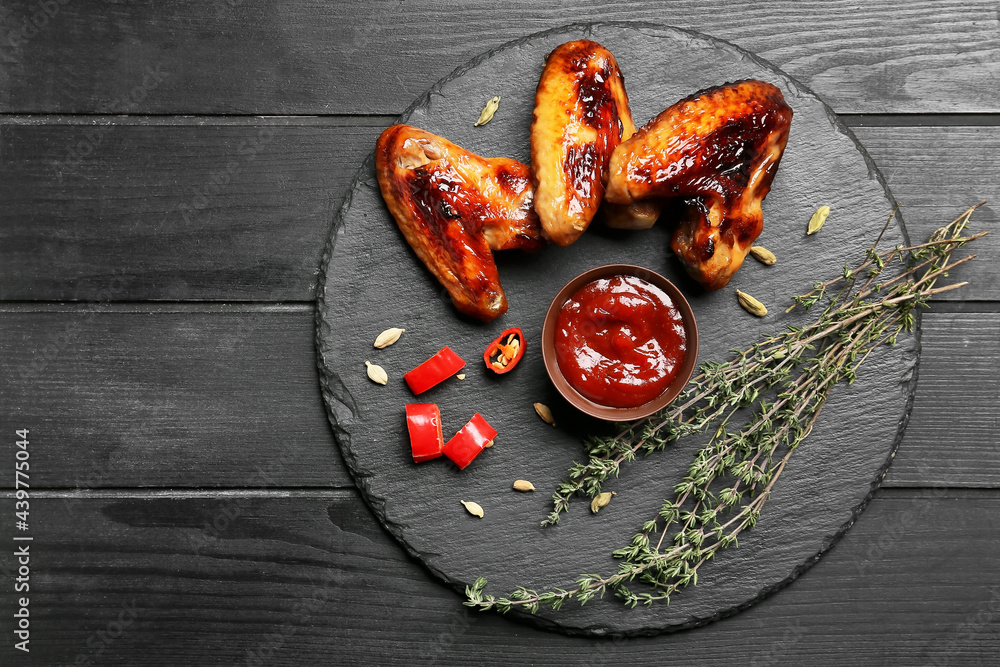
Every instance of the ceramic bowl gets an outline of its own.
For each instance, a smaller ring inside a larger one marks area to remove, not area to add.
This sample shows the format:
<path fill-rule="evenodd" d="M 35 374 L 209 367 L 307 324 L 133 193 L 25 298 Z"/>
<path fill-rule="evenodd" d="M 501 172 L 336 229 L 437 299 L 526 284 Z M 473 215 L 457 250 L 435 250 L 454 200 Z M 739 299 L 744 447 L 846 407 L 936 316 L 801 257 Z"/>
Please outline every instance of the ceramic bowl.
<path fill-rule="evenodd" d="M 697 363 L 698 349 L 698 334 L 696 321 L 688 301 L 676 286 L 660 274 L 638 266 L 621 264 L 600 266 L 584 272 L 567 283 L 556 295 L 549 307 L 544 320 L 542 332 L 542 353 L 546 371 L 559 393 L 573 406 L 588 415 L 610 421 L 631 421 L 649 416 L 663 409 L 679 395 L 690 379 Z M 652 400 L 639 406 L 625 408 L 600 405 L 583 396 L 570 385 L 559 367 L 555 351 L 554 339 L 557 319 L 562 306 L 584 285 L 597 279 L 610 277 L 616 275 L 629 275 L 638 277 L 661 288 L 671 299 L 681 315 L 685 326 L 687 349 L 685 358 L 676 376 L 661 394 Z"/>

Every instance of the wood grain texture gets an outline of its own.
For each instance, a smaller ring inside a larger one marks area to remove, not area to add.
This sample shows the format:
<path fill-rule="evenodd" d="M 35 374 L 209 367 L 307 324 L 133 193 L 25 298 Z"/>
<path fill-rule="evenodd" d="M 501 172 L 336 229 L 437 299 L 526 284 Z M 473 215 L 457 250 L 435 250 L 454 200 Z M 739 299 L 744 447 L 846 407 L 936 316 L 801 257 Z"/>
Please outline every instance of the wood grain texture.
<path fill-rule="evenodd" d="M 925 315 L 922 336 L 922 350 L 917 391 L 906 435 L 885 482 L 886 486 L 913 486 L 936 485 L 971 487 L 1000 487 L 1000 419 L 997 409 L 1000 404 L 1000 379 L 996 372 L 996 363 L 1000 356 L 1000 314 L 955 314 Z"/>
<path fill-rule="evenodd" d="M 694 632 L 616 643 L 550 635 L 500 617 L 465 614 L 457 597 L 408 559 L 351 491 L 289 491 L 288 486 L 348 484 L 319 403 L 312 353 L 312 316 L 304 311 L 145 302 L 89 315 L 90 307 L 0 303 L 0 429 L 38 427 L 33 473 L 42 487 L 142 487 L 141 491 L 99 491 L 111 497 L 36 498 L 33 502 L 32 654 L 26 657 L 0 642 L 0 664 L 587 664 L 941 664 L 992 664 L 1000 650 L 998 497 L 991 491 L 885 490 L 834 550 L 788 589 L 740 615 Z M 510 38 L 576 20 L 641 18 L 695 28 L 727 38 L 780 64 L 844 112 L 907 113 L 906 122 L 948 123 L 928 112 L 997 112 L 1000 15 L 993 1 L 640 2 L 618 7 L 594 0 L 491 2 L 270 3 L 265 0 L 87 2 L 5 0 L 0 7 L 0 113 L 398 113 L 429 85 L 471 57 Z M 257 118 L 131 116 L 93 119 L 114 124 L 111 132 L 93 132 L 86 118 L 0 118 L 0 300 L 310 300 L 329 219 L 387 117 L 265 119 Z M 962 275 L 975 283 L 953 298 L 983 300 L 927 316 L 916 413 L 885 485 L 997 486 L 999 459 L 997 360 L 997 233 L 980 246 L 981 261 Z M 916 238 L 977 199 L 998 200 L 1000 129 L 883 127 L 856 129 L 885 172 Z M 155 487 L 272 487 L 276 491 L 199 493 L 177 498 Z M 251 161 L 244 151 L 265 124 L 276 131 Z M 27 22 L 43 6 L 59 5 L 36 34 Z M 977 214 L 979 224 L 998 222 L 995 205 Z M 8 582 L 12 555 L 5 550 L 0 569 Z M 14 595 L 5 587 L 3 608 L 12 609 Z M 205 206 L 182 216 L 204 194 Z M 9 492 L 0 507 L 10 516 Z"/>
<path fill-rule="evenodd" d="M 0 314 L 0 405 L 4 406 L 0 420 L 4 429 L 29 428 L 37 446 L 32 454 L 33 486 L 71 488 L 173 486 L 215 487 L 336 486 L 350 484 L 322 408 L 312 340 L 312 316 L 308 311 L 290 317 L 277 313 L 106 313 L 84 308 L 72 313 Z"/>
<path fill-rule="evenodd" d="M 956 271 L 951 280 L 967 280 L 972 283 L 968 287 L 941 295 L 944 300 L 1000 300 L 1000 203 L 1000 126 L 921 127 L 892 128 L 858 127 L 854 132 L 879 166 L 890 188 L 900 203 L 911 239 L 917 242 L 925 240 L 933 230 L 948 222 L 969 206 L 984 200 L 989 202 L 973 215 L 973 231 L 989 230 L 990 234 L 967 250 L 979 256 L 970 269 Z"/>
<path fill-rule="evenodd" d="M 6 379 L 0 386 L 0 404 L 5 408 L 0 428 L 31 428 L 47 446 L 33 454 L 39 461 L 34 483 L 41 488 L 174 487 L 204 488 L 334 486 L 351 485 L 322 410 L 312 348 L 312 313 L 105 313 L 75 308 L 70 313 L 0 312 L 0 371 Z M 930 311 L 923 319 L 923 348 L 913 415 L 883 486 L 1000 487 L 1000 426 L 995 413 L 1000 401 L 1000 383 L 989 360 L 1000 358 L 1000 313 L 937 313 Z M 2 487 L 11 488 L 13 481 L 3 478 Z M 255 466 L 270 475 L 264 480 Z"/>
<path fill-rule="evenodd" d="M 0 231 L 0 299 L 138 300 L 143 299 L 311 299 L 327 227 L 360 161 L 369 153 L 380 128 L 367 126 L 363 120 L 346 126 L 335 121 L 321 126 L 294 126 L 266 121 L 240 126 L 216 123 L 182 126 L 108 125 L 0 125 L 0 205 L 4 223 Z"/>
<path fill-rule="evenodd" d="M 14 112 L 81 112 L 310 114 L 319 113 L 400 113 L 421 91 L 472 57 L 509 40 L 576 21 L 650 21 L 698 30 L 733 42 L 768 59 L 824 96 L 838 112 L 979 112 L 1000 110 L 1000 28 L 995 1 L 967 0 L 792 2 L 715 1 L 641 2 L 618 6 L 592 0 L 574 0 L 567 3 L 516 1 L 501 4 L 479 0 L 456 7 L 439 1 L 340 3 L 271 3 L 261 0 L 203 3 L 176 0 L 147 4 L 139 11 L 110 1 L 62 4 L 47 18 L 31 0 L 5 2 L 0 44 L 0 110 Z M 146 68 L 161 73 L 152 87 Z"/>
<path fill-rule="evenodd" d="M 356 172 L 388 120 L 380 118 L 313 121 L 309 119 L 248 119 L 242 124 L 222 124 L 221 119 L 201 119 L 192 125 L 165 124 L 164 119 L 144 118 L 140 124 L 112 125 L 86 157 L 66 163 L 67 152 L 87 140 L 88 126 L 53 119 L 27 125 L 0 125 L 0 212 L 0 299 L 85 300 L 195 299 L 306 300 L 313 297 L 322 245 L 335 209 L 340 205 Z M 974 216 L 977 229 L 996 229 L 1000 196 L 1000 127 L 891 127 L 860 127 L 854 130 L 879 165 L 901 203 L 912 238 L 920 239 L 970 205 L 984 199 L 992 201 Z M 947 299 L 1000 300 L 1000 263 L 988 259 L 1000 254 L 1000 232 L 979 241 L 980 260 L 960 270 L 961 278 L 973 282 L 968 288 L 942 295 Z M 228 182 L 198 210 L 182 212 L 181 205 L 192 205 L 214 177 L 224 180 L 227 166 L 235 157 L 237 165 Z M 240 154 L 240 145 L 249 146 L 264 128 L 275 132 L 252 160 Z"/>
<path fill-rule="evenodd" d="M 285 498 L 50 498 L 34 500 L 31 591 L 32 653 L 15 657 L 9 641 L 0 645 L 0 663 L 34 665 L 71 664 L 81 655 L 97 664 L 237 664 L 241 665 L 360 664 L 413 665 L 526 664 L 546 665 L 679 664 L 733 665 L 808 664 L 991 664 L 1000 648 L 1000 561 L 995 546 L 1000 538 L 1000 499 L 995 492 L 882 491 L 844 539 L 814 567 L 781 593 L 738 615 L 696 631 L 619 641 L 565 637 L 532 628 L 507 618 L 465 610 L 458 595 L 432 579 L 389 538 L 353 492 Z M 6 586 L 2 596 L 5 608 L 13 608 L 13 594 Z M 10 569 L 13 556 L 5 549 L 0 567 Z M 4 512 L 12 511 L 10 498 L 0 501 Z"/>

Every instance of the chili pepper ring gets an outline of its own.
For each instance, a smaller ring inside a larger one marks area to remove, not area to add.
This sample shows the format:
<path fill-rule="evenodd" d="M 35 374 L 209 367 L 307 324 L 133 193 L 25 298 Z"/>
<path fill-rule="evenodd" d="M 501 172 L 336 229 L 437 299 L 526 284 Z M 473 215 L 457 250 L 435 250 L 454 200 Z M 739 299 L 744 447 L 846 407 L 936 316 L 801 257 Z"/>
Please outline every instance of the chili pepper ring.
<path fill-rule="evenodd" d="M 498 374 L 504 374 L 513 369 L 524 355 L 526 345 L 524 335 L 520 328 L 511 328 L 504 331 L 486 347 L 483 358 L 488 369 Z"/>

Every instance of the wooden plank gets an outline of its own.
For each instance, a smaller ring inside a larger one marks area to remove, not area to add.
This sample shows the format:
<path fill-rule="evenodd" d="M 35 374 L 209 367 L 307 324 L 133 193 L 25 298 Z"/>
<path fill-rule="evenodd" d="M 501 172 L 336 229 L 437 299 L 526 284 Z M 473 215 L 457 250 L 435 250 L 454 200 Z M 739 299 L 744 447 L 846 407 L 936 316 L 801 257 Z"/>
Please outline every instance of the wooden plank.
<path fill-rule="evenodd" d="M 1000 649 L 1000 590 L 994 585 L 1000 575 L 1000 496 L 995 492 L 883 491 L 836 547 L 789 587 L 734 617 L 692 631 L 619 641 L 573 638 L 538 630 L 508 618 L 464 610 L 460 598 L 404 556 L 352 492 L 286 497 L 199 498 L 181 497 L 36 498 L 32 500 L 30 620 L 32 632 L 31 655 L 16 653 L 16 664 L 120 663 L 195 664 L 207 655 L 224 664 L 540 664 L 661 664 L 665 661 L 687 663 L 696 654 L 700 665 L 844 664 L 845 658 L 885 665 L 942 664 L 990 664 Z M 0 645 L 0 661 L 14 665 L 15 655 L 10 640 Z M 14 592 L 7 586 L 2 595 L 6 609 L 14 609 Z M 9 552 L 1 562 L 9 574 L 14 560 Z M 701 585 L 709 585 L 712 572 L 704 571 Z M 6 512 L 13 500 L 0 502 Z"/>
<path fill-rule="evenodd" d="M 111 130 L 94 134 L 94 126 L 54 121 L 0 127 L 0 212 L 0 300 L 146 300 L 151 299 L 312 300 L 316 272 L 334 210 L 339 207 L 360 164 L 388 119 L 323 120 L 297 119 L 229 121 L 199 118 L 186 125 L 170 120 L 143 118 L 136 124 L 101 126 Z M 1000 126 L 940 127 L 865 127 L 856 130 L 889 179 L 914 239 L 922 238 L 970 204 L 985 199 L 1000 201 Z M 981 260 L 960 271 L 973 285 L 945 296 L 956 299 L 1000 300 L 1000 263 Z M 1000 217 L 993 203 L 976 214 L 977 228 L 994 228 Z M 985 259 L 1000 253 L 1000 233 L 980 241 L 978 251 Z M 247 152 L 256 140 L 264 143 L 252 156 Z M 875 224 L 886 212 L 874 211 Z"/>
<path fill-rule="evenodd" d="M 224 124 L 149 127 L 142 125 L 0 125 L 0 207 L 5 222 L 0 230 L 0 299 L 142 300 L 147 299 L 312 299 L 320 258 L 333 214 L 381 128 L 381 120 L 373 127 L 364 121 L 299 127 L 262 120 L 251 126 Z"/>
<path fill-rule="evenodd" d="M 1000 381 L 996 369 L 1000 354 L 1000 313 L 932 313 L 925 316 L 922 337 L 923 349 L 910 423 L 884 484 L 888 486 L 1000 487 L 1000 450 L 1000 418 L 996 415 L 1000 402 Z"/>
<path fill-rule="evenodd" d="M 18 112 L 111 113 L 249 113 L 253 114 L 398 113 L 433 83 L 481 52 L 515 38 L 576 21 L 647 21 L 699 30 L 734 42 L 772 61 L 824 96 L 839 112 L 994 112 L 1000 109 L 1000 42 L 996 29 L 996 5 L 989 0 L 885 0 L 867 3 L 714 1 L 642 2 L 618 6 L 591 0 L 557 3 L 472 1 L 457 7 L 435 0 L 406 3 L 287 3 L 278 7 L 264 0 L 217 3 L 161 2 L 140 13 L 124 11 L 111 0 L 83 4 L 12 1 L 5 3 L 0 43 L 0 110 Z"/>
<path fill-rule="evenodd" d="M 127 312 L 101 312 L 84 308 L 71 313 L 0 314 L 0 396 L 2 432 L 25 428 L 31 430 L 33 483 L 34 487 L 224 487 L 341 486 L 350 484 L 322 406 L 313 347 L 312 313 L 303 307 L 289 315 L 281 312 L 135 314 Z"/>
<path fill-rule="evenodd" d="M 968 249 L 980 257 L 971 269 L 958 271 L 953 278 L 972 281 L 969 287 L 941 295 L 944 300 L 1000 300 L 1000 242 L 1000 178 L 1000 126 L 948 126 L 918 127 L 858 127 L 853 130 L 879 166 L 901 208 L 911 239 L 917 242 L 925 240 L 933 230 L 948 222 L 969 206 L 984 200 L 989 202 L 974 214 L 973 231 L 990 230 L 991 234 Z"/>
<path fill-rule="evenodd" d="M 34 485 L 44 488 L 185 487 L 203 488 L 344 486 L 350 483 L 322 408 L 314 357 L 312 312 L 301 307 L 260 312 L 214 312 L 188 306 L 184 312 L 141 312 L 150 306 L 120 306 L 118 312 L 73 306 L 68 312 L 26 312 L 20 308 L 0 312 L 0 400 L 0 433 L 28 427 L 41 445 L 36 452 Z M 998 487 L 1000 424 L 995 415 L 1000 388 L 992 363 L 1000 358 L 999 313 L 929 313 L 924 318 L 923 351 L 912 419 L 884 485 L 894 486 Z M 1 487 L 10 488 L 13 480 L 4 478 Z"/>

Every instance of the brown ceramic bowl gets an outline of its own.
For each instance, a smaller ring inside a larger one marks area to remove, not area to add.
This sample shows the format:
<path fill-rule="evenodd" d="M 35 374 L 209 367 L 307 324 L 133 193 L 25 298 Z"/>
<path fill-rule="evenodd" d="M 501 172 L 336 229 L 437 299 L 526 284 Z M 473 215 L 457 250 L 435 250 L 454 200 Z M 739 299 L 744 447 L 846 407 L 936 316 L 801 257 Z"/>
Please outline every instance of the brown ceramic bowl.
<path fill-rule="evenodd" d="M 678 288 L 664 277 L 652 271 L 633 265 L 616 264 L 597 267 L 579 275 L 564 286 L 556 295 L 546 313 L 542 331 L 542 354 L 547 373 L 560 394 L 577 409 L 593 417 L 613 421 L 631 421 L 649 416 L 663 409 L 679 395 L 690 379 L 697 363 L 698 349 L 698 335 L 695 317 L 688 302 Z M 685 325 L 687 348 L 685 359 L 674 379 L 662 393 L 654 399 L 637 407 L 625 408 L 604 406 L 589 400 L 574 389 L 565 378 L 559 367 L 554 347 L 554 338 L 557 318 L 562 307 L 583 285 L 597 279 L 610 277 L 615 275 L 630 275 L 638 277 L 657 286 L 670 296 L 681 315 Z"/>

